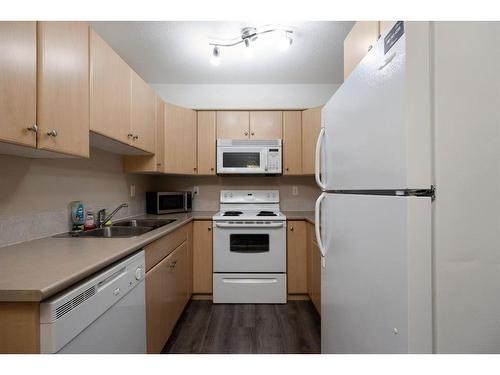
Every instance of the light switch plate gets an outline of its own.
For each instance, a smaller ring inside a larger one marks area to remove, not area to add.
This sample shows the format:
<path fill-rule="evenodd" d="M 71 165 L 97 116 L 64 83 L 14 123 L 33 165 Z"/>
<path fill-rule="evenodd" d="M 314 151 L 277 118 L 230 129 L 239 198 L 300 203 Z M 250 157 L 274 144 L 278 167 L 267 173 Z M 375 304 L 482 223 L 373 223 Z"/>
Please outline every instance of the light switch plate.
<path fill-rule="evenodd" d="M 293 196 L 297 196 L 298 194 L 298 186 L 292 186 L 292 194 Z"/>
<path fill-rule="evenodd" d="M 130 197 L 135 197 L 135 185 L 130 185 Z"/>

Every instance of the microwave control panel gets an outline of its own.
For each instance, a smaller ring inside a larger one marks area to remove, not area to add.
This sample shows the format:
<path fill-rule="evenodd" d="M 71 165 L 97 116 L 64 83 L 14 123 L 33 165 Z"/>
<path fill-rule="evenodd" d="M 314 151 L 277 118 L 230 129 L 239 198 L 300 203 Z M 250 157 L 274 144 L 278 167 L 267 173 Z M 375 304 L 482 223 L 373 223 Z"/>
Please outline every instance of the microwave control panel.
<path fill-rule="evenodd" d="M 281 149 L 279 148 L 269 148 L 268 151 L 267 168 L 267 172 L 270 173 L 280 173 L 282 172 L 281 163 L 282 163 L 281 156 Z"/>

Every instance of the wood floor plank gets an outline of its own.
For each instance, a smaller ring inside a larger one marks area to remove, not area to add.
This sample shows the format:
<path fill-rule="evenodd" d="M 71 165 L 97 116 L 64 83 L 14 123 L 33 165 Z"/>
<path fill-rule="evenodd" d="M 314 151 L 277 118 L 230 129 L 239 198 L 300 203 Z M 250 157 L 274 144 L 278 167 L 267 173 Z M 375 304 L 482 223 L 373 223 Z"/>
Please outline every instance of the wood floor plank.
<path fill-rule="evenodd" d="M 214 304 L 210 301 L 190 301 L 162 353 L 183 354 L 202 354 L 207 353 L 228 354 L 233 353 L 246 354 L 259 353 L 263 354 L 282 353 L 291 353 L 295 354 L 306 353 L 316 354 L 320 352 L 320 318 L 310 301 L 290 301 L 286 304 L 281 305 L 263 304 Z"/>

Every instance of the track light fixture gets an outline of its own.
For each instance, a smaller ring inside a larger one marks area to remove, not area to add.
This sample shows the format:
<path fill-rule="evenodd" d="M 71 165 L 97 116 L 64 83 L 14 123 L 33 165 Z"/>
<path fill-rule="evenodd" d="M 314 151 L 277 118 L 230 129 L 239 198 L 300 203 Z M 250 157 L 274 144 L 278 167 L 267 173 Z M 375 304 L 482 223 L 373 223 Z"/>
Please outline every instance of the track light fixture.
<path fill-rule="evenodd" d="M 237 37 L 230 39 L 220 39 L 210 38 L 208 46 L 213 47 L 210 60 L 213 65 L 220 65 L 220 47 L 233 47 L 238 45 L 244 43 L 247 55 L 252 55 L 252 46 L 258 38 L 259 35 L 270 33 L 279 33 L 280 37 L 278 43 L 278 49 L 281 51 L 287 51 L 293 42 L 292 35 L 294 31 L 287 27 L 272 25 L 266 25 L 258 28 L 252 27 L 246 27 L 241 30 L 241 34 Z"/>

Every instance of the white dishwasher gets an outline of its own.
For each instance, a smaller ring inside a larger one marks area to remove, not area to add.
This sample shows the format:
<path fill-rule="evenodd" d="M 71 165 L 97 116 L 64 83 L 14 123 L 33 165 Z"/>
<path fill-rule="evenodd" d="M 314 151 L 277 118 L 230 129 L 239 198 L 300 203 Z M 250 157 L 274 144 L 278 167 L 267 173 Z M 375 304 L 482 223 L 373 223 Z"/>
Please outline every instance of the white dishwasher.
<path fill-rule="evenodd" d="M 91 354 L 112 353 L 146 353 L 146 325 L 144 272 L 145 268 L 144 250 L 133 255 L 107 268 L 86 280 L 41 303 L 40 316 L 40 327 L 41 353 L 87 353 Z"/>

